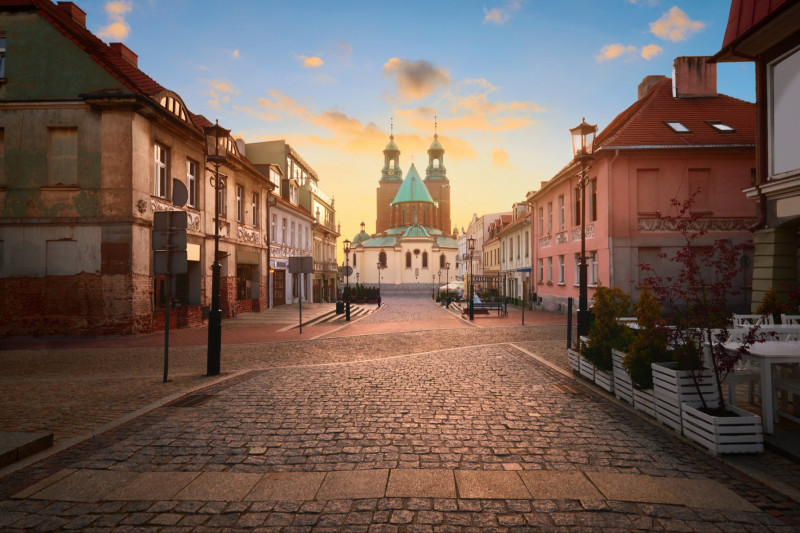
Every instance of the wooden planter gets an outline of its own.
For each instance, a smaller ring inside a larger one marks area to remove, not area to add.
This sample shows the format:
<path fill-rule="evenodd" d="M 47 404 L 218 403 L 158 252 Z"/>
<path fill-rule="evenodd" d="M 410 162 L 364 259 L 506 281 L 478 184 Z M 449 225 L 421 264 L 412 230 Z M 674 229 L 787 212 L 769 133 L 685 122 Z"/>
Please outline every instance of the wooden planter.
<path fill-rule="evenodd" d="M 633 388 L 632 393 L 634 408 L 654 418 L 656 417 L 656 409 L 655 398 L 653 389 L 641 389 Z"/>
<path fill-rule="evenodd" d="M 595 367 L 591 362 L 581 355 L 579 361 L 579 371 L 580 375 L 584 377 L 590 381 L 594 381 Z"/>
<path fill-rule="evenodd" d="M 730 453 L 763 453 L 763 438 L 761 417 L 732 406 L 726 406 L 727 410 L 734 412 L 740 416 L 728 417 L 721 417 L 709 415 L 686 403 L 682 403 L 682 420 L 684 436 L 717 454 Z"/>
<path fill-rule="evenodd" d="M 609 393 L 613 393 L 615 389 L 614 372 L 607 372 L 594 367 L 594 383 L 601 388 Z"/>
<path fill-rule="evenodd" d="M 694 407 L 702 407 L 702 401 L 694 382 L 691 371 L 677 370 L 677 363 L 652 363 L 652 367 L 654 387 L 654 394 L 656 402 L 656 419 L 682 434 L 682 413 L 681 402 Z M 707 405 L 717 405 L 719 400 L 718 393 L 712 369 L 704 369 L 700 374 L 701 381 L 699 385 L 700 392 Z"/>
<path fill-rule="evenodd" d="M 614 393 L 617 398 L 630 404 L 633 404 L 633 387 L 631 379 L 623 365 L 623 361 L 626 354 L 617 350 L 612 350 L 613 373 L 614 381 Z"/>
<path fill-rule="evenodd" d="M 570 368 L 572 369 L 574 373 L 578 373 L 580 370 L 580 362 L 581 356 L 577 351 L 572 349 L 568 349 L 568 360 Z"/>

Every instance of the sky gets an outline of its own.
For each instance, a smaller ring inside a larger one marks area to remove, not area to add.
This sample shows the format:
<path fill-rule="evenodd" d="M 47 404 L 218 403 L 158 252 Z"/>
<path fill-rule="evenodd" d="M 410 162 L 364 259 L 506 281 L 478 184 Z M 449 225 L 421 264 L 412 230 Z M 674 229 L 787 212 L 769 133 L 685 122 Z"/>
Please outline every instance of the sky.
<path fill-rule="evenodd" d="M 637 86 L 646 75 L 670 75 L 675 57 L 713 55 L 720 49 L 730 10 L 730 0 L 462 0 L 420 1 L 240 0 L 228 2 L 205 0 L 75 0 L 87 14 L 87 27 L 106 42 L 123 42 L 139 56 L 139 67 L 163 86 L 178 93 L 191 111 L 219 123 L 247 142 L 285 139 L 318 174 L 322 191 L 333 197 L 343 240 L 357 234 L 363 221 L 369 234 L 375 231 L 376 191 L 392 124 L 404 174 L 413 162 L 423 177 L 435 127 L 445 151 L 444 162 L 451 187 L 451 216 L 454 226 L 467 228 L 472 216 L 505 211 L 551 177 L 572 159 L 569 129 L 585 120 L 602 128 L 637 99 Z M 753 63 L 718 64 L 718 91 L 750 102 L 756 99 Z"/>

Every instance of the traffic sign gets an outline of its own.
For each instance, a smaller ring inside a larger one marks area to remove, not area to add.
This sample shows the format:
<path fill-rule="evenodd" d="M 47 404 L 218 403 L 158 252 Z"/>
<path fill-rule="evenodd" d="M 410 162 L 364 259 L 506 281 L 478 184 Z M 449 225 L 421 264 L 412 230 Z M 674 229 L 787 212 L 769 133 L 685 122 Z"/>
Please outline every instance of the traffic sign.
<path fill-rule="evenodd" d="M 188 270 L 187 251 L 176 251 L 158 250 L 154 252 L 154 274 L 185 274 Z"/>

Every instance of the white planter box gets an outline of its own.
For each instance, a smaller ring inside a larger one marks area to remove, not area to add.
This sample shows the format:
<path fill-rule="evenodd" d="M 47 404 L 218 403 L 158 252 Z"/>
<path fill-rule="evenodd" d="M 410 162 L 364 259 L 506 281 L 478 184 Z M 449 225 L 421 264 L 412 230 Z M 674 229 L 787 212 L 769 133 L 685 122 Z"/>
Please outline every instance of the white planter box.
<path fill-rule="evenodd" d="M 593 364 L 588 360 L 582 356 L 580 356 L 579 365 L 579 369 L 580 375 L 584 377 L 590 381 L 594 381 L 595 368 Z"/>
<path fill-rule="evenodd" d="M 580 361 L 581 357 L 579 353 L 572 349 L 568 349 L 568 360 L 570 368 L 576 373 L 578 373 L 580 369 Z"/>
<path fill-rule="evenodd" d="M 763 453 L 763 438 L 761 417 L 732 406 L 726 406 L 727 409 L 739 415 L 734 417 L 720 417 L 709 415 L 686 403 L 682 403 L 683 433 L 687 438 L 698 443 L 716 454 L 731 453 Z"/>
<path fill-rule="evenodd" d="M 652 389 L 639 389 L 633 388 L 632 392 L 634 408 L 654 418 L 656 417 L 655 397 Z"/>
<path fill-rule="evenodd" d="M 696 407 L 702 406 L 702 400 L 692 377 L 691 371 L 677 370 L 677 363 L 652 363 L 652 367 L 656 408 L 656 419 L 682 434 L 682 415 L 681 402 Z M 717 405 L 719 400 L 718 393 L 712 370 L 705 369 L 699 374 L 703 381 L 699 383 L 700 392 L 708 405 Z"/>
<path fill-rule="evenodd" d="M 612 356 L 614 383 L 614 393 L 617 398 L 630 404 L 633 404 L 633 388 L 631 379 L 627 372 L 622 364 L 626 354 L 617 350 L 612 350 Z"/>
<path fill-rule="evenodd" d="M 595 384 L 604 390 L 610 393 L 614 393 L 614 376 L 613 372 L 608 372 L 598 369 L 595 366 L 594 371 L 594 380 Z"/>

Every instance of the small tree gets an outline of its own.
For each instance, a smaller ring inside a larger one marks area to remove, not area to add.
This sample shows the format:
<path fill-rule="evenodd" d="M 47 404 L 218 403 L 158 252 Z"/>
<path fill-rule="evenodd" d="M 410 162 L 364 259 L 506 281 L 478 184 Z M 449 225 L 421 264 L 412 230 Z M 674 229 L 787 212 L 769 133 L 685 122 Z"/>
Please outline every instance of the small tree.
<path fill-rule="evenodd" d="M 638 329 L 634 338 L 628 349 L 623 365 L 630 376 L 633 383 L 641 389 L 649 389 L 653 388 L 652 363 L 673 360 L 674 355 L 668 350 L 668 340 L 662 317 L 662 309 L 649 287 L 645 285 L 640 292 L 639 301 L 634 306 L 634 313 L 637 318 Z"/>
<path fill-rule="evenodd" d="M 775 287 L 771 287 L 764 295 L 761 303 L 756 311 L 758 314 L 765 315 L 772 315 L 775 322 L 779 323 L 781 314 L 788 313 L 790 309 L 788 305 L 782 302 Z"/>
<path fill-rule="evenodd" d="M 723 346 L 728 337 L 729 297 L 738 293 L 733 288 L 733 280 L 742 272 L 738 262 L 745 244 L 733 245 L 728 240 L 715 240 L 712 245 L 698 243 L 708 233 L 701 221 L 703 216 L 691 213 L 690 209 L 699 190 L 683 202 L 673 199 L 671 203 L 678 214 L 659 216 L 667 225 L 680 233 L 685 243 L 670 260 L 679 266 L 675 276 L 661 276 L 648 264 L 638 265 L 646 275 L 644 283 L 652 289 L 658 302 L 665 310 L 669 319 L 670 328 L 662 327 L 681 367 L 692 371 L 692 375 L 699 394 L 700 370 L 703 366 L 702 351 L 704 346 L 709 346 L 711 362 L 720 400 L 718 411 L 724 414 L 726 410 L 721 384 L 755 340 L 755 327 L 750 331 L 735 353 L 730 352 Z M 702 406 L 706 411 L 711 411 L 701 393 Z"/>
<path fill-rule="evenodd" d="M 589 341 L 581 350 L 581 354 L 602 371 L 612 371 L 612 348 L 622 350 L 626 349 L 632 338 L 632 330 L 617 320 L 626 315 L 630 307 L 630 297 L 617 287 L 609 288 L 598 286 L 595 292 L 593 300 L 594 304 L 592 310 L 594 318 L 589 330 Z"/>

